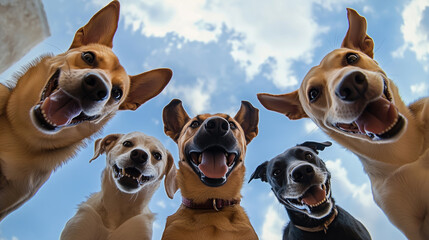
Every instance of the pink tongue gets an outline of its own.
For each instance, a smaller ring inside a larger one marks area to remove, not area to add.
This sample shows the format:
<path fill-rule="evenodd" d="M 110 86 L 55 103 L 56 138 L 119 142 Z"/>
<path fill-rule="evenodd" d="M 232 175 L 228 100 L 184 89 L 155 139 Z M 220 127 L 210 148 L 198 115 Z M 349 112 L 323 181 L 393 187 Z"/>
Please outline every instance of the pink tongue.
<path fill-rule="evenodd" d="M 45 113 L 47 120 L 58 126 L 66 125 L 70 123 L 74 117 L 78 116 L 82 111 L 81 107 L 77 101 L 70 97 L 60 89 L 55 92 L 47 98 L 46 98 L 41 106 L 42 111 Z"/>
<path fill-rule="evenodd" d="M 205 151 L 202 154 L 202 162 L 197 166 L 200 170 L 206 177 L 211 178 L 220 178 L 224 177 L 228 169 L 226 162 L 227 160 L 225 155 L 223 152 Z"/>
<path fill-rule="evenodd" d="M 366 133 L 370 132 L 376 134 L 380 134 L 382 133 L 395 122 L 398 117 L 398 113 L 396 107 L 390 102 L 384 98 L 380 98 L 380 99 L 373 102 L 368 105 L 365 110 L 360 117 L 356 120 L 356 124 L 357 124 L 361 133 Z"/>
<path fill-rule="evenodd" d="M 313 186 L 305 193 L 302 199 L 303 202 L 308 205 L 314 205 L 324 200 L 326 196 L 326 194 L 325 190 L 322 189 L 321 186 Z"/>

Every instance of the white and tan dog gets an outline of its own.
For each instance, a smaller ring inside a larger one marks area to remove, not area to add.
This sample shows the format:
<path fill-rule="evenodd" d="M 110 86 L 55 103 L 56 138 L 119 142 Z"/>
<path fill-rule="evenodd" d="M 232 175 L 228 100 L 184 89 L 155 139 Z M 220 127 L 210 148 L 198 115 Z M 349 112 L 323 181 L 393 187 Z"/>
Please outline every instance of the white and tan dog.
<path fill-rule="evenodd" d="M 15 83 L 10 83 L 8 87 L 0 83 L 0 220 L 30 199 L 48 179 L 53 171 L 72 157 L 88 138 L 102 129 L 118 110 L 136 110 L 140 105 L 159 94 L 168 83 L 172 75 L 170 69 L 157 69 L 132 76 L 128 75 L 112 50 L 112 42 L 118 25 L 119 13 L 119 1 L 113 1 L 95 14 L 88 23 L 77 31 L 68 51 L 57 56 L 45 55 L 28 66 Z"/>
<path fill-rule="evenodd" d="M 62 240 L 76 239 L 80 240 L 125 239 L 129 240 L 138 239 L 150 240 L 152 236 L 152 224 L 155 216 L 148 207 L 148 203 L 159 186 L 165 175 L 164 185 L 168 196 L 172 198 L 176 189 L 171 187 L 175 185 L 176 169 L 172 155 L 157 139 L 139 132 L 133 132 L 128 134 L 111 134 L 102 139 L 98 139 L 95 143 L 95 153 L 91 161 L 95 159 L 101 154 L 106 153 L 106 167 L 102 174 L 102 190 L 94 194 L 85 202 L 81 204 L 75 216 L 68 221 L 61 235 Z"/>
<path fill-rule="evenodd" d="M 341 47 L 326 55 L 318 66 L 313 67 L 306 75 L 299 89 L 291 93 L 278 95 L 264 94 L 258 94 L 259 101 L 268 109 L 282 113 L 291 119 L 310 118 L 325 132 L 338 142 L 356 154 L 360 159 L 370 179 L 374 200 L 392 222 L 410 239 L 429 239 L 429 98 L 423 98 L 407 107 L 400 97 L 397 88 L 373 58 L 374 41 L 366 34 L 366 20 L 353 10 L 348 8 L 349 28 Z"/>

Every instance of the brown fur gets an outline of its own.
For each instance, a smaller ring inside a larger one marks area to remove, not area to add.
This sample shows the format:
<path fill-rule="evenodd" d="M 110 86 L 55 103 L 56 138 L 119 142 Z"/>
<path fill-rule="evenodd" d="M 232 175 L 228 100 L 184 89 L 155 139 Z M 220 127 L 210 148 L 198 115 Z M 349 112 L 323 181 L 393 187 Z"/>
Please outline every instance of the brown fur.
<path fill-rule="evenodd" d="M 104 125 L 113 117 L 118 109 L 125 110 L 135 110 L 146 101 L 159 94 L 169 81 L 172 75 L 170 69 L 157 69 L 134 76 L 128 76 L 125 70 L 111 49 L 113 37 L 116 31 L 119 14 L 119 1 L 113 1 L 93 16 L 87 24 L 77 31 L 70 49 L 64 53 L 54 56 L 45 56 L 28 68 L 17 81 L 16 85 L 12 90 L 0 84 L 0 211 L 0 220 L 23 204 L 32 197 L 49 177 L 52 171 L 72 157 L 83 144 L 84 140 L 101 130 Z M 88 73 L 96 73 L 100 75 L 107 87 L 118 86 L 123 90 L 122 98 L 118 100 L 108 98 L 95 104 L 91 111 L 98 115 L 97 119 L 80 123 L 76 125 L 66 126 L 56 132 L 46 132 L 37 127 L 32 116 L 33 107 L 39 103 L 43 92 L 55 72 L 60 70 L 61 74 L 58 78 L 58 87 L 74 94 L 80 94 L 78 90 L 83 76 Z M 96 55 L 96 62 L 91 67 L 83 60 L 81 54 L 89 50 Z"/>
<path fill-rule="evenodd" d="M 212 198 L 225 199 L 241 199 L 240 191 L 244 180 L 245 169 L 244 162 L 244 158 L 247 144 L 258 134 L 258 110 L 248 103 L 242 103 L 242 106 L 234 118 L 224 114 L 205 114 L 199 115 L 191 119 L 184 110 L 179 100 L 174 100 L 164 108 L 163 116 L 165 132 L 170 137 L 178 144 L 180 161 L 177 176 L 177 186 L 181 191 L 182 196 L 192 200 L 197 203 L 202 203 Z M 219 187 L 209 187 L 202 183 L 199 178 L 186 161 L 184 153 L 184 148 L 192 139 L 197 131 L 197 129 L 189 127 L 192 122 L 197 119 L 201 121 L 213 116 L 219 116 L 227 120 L 235 123 L 238 127 L 233 133 L 238 142 L 242 153 L 240 156 L 240 162 L 230 174 L 226 183 Z M 176 240 L 180 239 L 195 240 L 203 238 L 207 240 L 213 239 L 237 239 L 250 240 L 258 238 L 243 208 L 239 205 L 230 206 L 224 208 L 218 212 L 214 210 L 202 210 L 190 209 L 182 205 L 175 214 L 168 217 L 162 239 L 167 240 L 172 239 Z"/>
<path fill-rule="evenodd" d="M 259 101 L 268 109 L 282 113 L 291 119 L 310 118 L 325 132 L 338 142 L 353 152 L 359 157 L 370 180 L 374 199 L 377 204 L 384 212 L 392 223 L 397 227 L 410 239 L 429 239 L 429 146 L 429 98 L 423 98 L 407 107 L 400 97 L 397 87 L 391 81 L 373 58 L 373 41 L 366 33 L 366 20 L 353 10 L 348 8 L 349 29 L 340 49 L 336 49 L 325 56 L 319 65 L 312 68 L 305 77 L 299 89 L 291 93 L 278 95 L 266 94 L 258 94 Z M 373 140 L 370 136 L 341 130 L 336 123 L 350 123 L 359 118 L 369 104 L 384 99 L 389 99 L 405 123 L 389 138 L 381 140 Z M 368 82 L 367 91 L 358 100 L 346 102 L 337 97 L 335 92 L 342 80 L 352 72 L 361 72 Z M 309 101 L 309 91 L 316 87 L 322 92 L 314 102 Z M 347 64 L 345 57 L 348 53 L 359 54 L 359 60 L 352 64 Z"/>

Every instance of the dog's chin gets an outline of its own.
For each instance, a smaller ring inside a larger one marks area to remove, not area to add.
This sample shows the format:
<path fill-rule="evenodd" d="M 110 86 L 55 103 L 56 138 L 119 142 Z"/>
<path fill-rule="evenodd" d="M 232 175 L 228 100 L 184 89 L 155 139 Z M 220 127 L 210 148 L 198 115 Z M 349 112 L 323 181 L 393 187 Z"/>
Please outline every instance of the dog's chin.
<path fill-rule="evenodd" d="M 115 164 L 112 168 L 112 172 L 115 183 L 119 190 L 126 193 L 132 194 L 136 193 L 142 189 L 147 183 L 152 182 L 150 181 L 155 177 L 151 175 L 147 176 L 142 173 L 139 169 L 132 167 L 124 168 L 120 168 Z"/>
<path fill-rule="evenodd" d="M 202 151 L 190 151 L 187 155 L 187 163 L 198 176 L 203 184 L 210 187 L 219 187 L 223 185 L 227 182 L 229 176 L 234 169 L 239 163 L 240 154 L 236 151 L 228 152 L 221 147 L 216 146 L 208 148 Z M 216 165 L 216 167 L 211 167 L 212 165 Z"/>
<path fill-rule="evenodd" d="M 331 212 L 334 205 L 331 196 L 331 191 L 330 182 L 328 181 L 324 184 L 318 185 L 314 185 L 308 188 L 300 197 L 296 198 L 285 198 L 281 193 L 275 192 L 276 197 L 289 209 L 296 212 L 303 213 L 314 219 L 320 219 L 327 216 Z"/>

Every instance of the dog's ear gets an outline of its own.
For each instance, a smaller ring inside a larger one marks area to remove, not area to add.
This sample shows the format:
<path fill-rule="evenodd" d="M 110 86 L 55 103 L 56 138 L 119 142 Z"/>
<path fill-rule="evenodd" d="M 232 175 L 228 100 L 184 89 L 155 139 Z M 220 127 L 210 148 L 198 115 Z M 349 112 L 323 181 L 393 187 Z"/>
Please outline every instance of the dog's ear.
<path fill-rule="evenodd" d="M 170 199 L 173 199 L 174 195 L 178 189 L 176 181 L 177 170 L 174 161 L 172 154 L 167 150 L 167 161 L 165 177 L 164 184 L 166 193 Z"/>
<path fill-rule="evenodd" d="M 103 138 L 97 139 L 94 144 L 94 154 L 92 158 L 89 162 L 91 162 L 97 158 L 100 155 L 106 152 L 111 149 L 111 148 L 122 135 L 123 137 L 123 134 L 110 134 Z"/>
<path fill-rule="evenodd" d="M 120 105 L 119 110 L 136 110 L 140 105 L 154 97 L 158 95 L 165 87 L 169 82 L 172 76 L 172 71 L 167 68 L 159 68 L 161 69 L 156 69 L 133 76 L 130 76 L 131 84 L 130 91 L 126 97 L 125 101 Z"/>
<path fill-rule="evenodd" d="M 120 5 L 118 1 L 112 1 L 112 2 L 95 14 L 86 25 L 80 28 L 76 33 L 72 43 L 69 49 L 75 48 L 93 43 L 101 44 L 106 46 L 112 48 L 113 44 L 113 38 L 117 29 L 120 9 Z"/>
<path fill-rule="evenodd" d="M 163 111 L 163 115 L 164 129 L 165 134 L 171 138 L 177 143 L 180 134 L 184 126 L 190 119 L 190 118 L 184 109 L 181 101 L 177 99 L 173 99 L 168 105 L 164 107 Z"/>
<path fill-rule="evenodd" d="M 253 106 L 250 102 L 246 101 L 242 101 L 240 109 L 234 117 L 234 118 L 240 125 L 245 133 L 246 143 L 249 144 L 253 138 L 257 136 L 258 132 L 259 112 L 259 110 Z"/>
<path fill-rule="evenodd" d="M 301 144 L 296 145 L 299 146 L 303 146 L 311 148 L 317 153 L 318 153 L 318 150 L 322 151 L 327 147 L 331 146 L 332 144 L 332 143 L 328 141 L 322 142 L 317 142 L 307 141 Z"/>
<path fill-rule="evenodd" d="M 289 93 L 285 94 L 273 95 L 274 94 L 261 93 L 257 94 L 258 99 L 264 107 L 270 110 L 281 113 L 287 116 L 290 120 L 295 120 L 303 118 L 308 118 L 308 116 L 303 109 L 301 104 L 299 100 L 299 94 L 297 89 L 296 91 Z"/>
<path fill-rule="evenodd" d="M 347 33 L 342 43 L 341 47 L 348 48 L 360 51 L 364 53 L 373 59 L 374 54 L 373 51 L 374 47 L 374 43 L 371 37 L 368 36 L 366 32 L 367 28 L 367 23 L 365 18 L 361 16 L 353 9 L 347 8 L 347 14 L 349 26 Z"/>
<path fill-rule="evenodd" d="M 254 179 L 261 179 L 261 181 L 266 182 L 268 181 L 267 178 L 266 172 L 267 170 L 268 161 L 265 161 L 265 162 L 258 166 L 251 176 L 248 182 L 249 183 Z"/>

